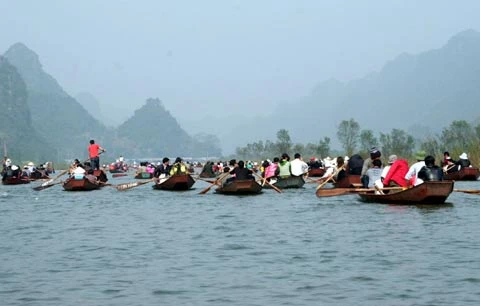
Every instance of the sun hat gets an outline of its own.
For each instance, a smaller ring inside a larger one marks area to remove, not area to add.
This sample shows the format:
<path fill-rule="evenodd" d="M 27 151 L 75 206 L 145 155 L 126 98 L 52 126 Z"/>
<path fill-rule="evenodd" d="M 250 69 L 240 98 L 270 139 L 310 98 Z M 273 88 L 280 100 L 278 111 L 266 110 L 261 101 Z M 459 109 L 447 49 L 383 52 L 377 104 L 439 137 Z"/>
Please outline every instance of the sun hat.
<path fill-rule="evenodd" d="M 426 152 L 422 150 L 420 151 L 418 151 L 415 156 L 416 160 L 424 160 L 426 156 Z"/>
<path fill-rule="evenodd" d="M 468 159 L 468 155 L 464 152 L 458 157 L 461 159 Z"/>
<path fill-rule="evenodd" d="M 26 165 L 30 166 L 34 166 L 34 163 L 32 162 L 28 162 L 28 164 Z"/>
<path fill-rule="evenodd" d="M 397 155 L 390 155 L 388 161 L 389 164 L 393 164 L 397 159 L 398 158 Z"/>
<path fill-rule="evenodd" d="M 18 166 L 14 165 L 12 165 L 11 167 L 12 171 L 13 169 L 14 171 L 19 169 Z"/>

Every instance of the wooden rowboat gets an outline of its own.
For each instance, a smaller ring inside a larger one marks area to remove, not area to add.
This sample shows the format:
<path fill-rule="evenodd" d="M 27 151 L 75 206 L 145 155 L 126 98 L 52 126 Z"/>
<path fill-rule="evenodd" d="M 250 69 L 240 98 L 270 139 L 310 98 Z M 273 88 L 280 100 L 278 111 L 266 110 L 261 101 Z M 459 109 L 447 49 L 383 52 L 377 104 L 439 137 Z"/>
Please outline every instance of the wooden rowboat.
<path fill-rule="evenodd" d="M 375 194 L 374 190 L 367 192 L 360 192 L 359 195 L 362 201 L 369 202 L 387 204 L 443 204 L 453 190 L 454 182 L 452 181 L 428 181 L 419 185 L 395 192 L 392 191 L 386 194 Z"/>
<path fill-rule="evenodd" d="M 323 168 L 313 168 L 308 171 L 308 176 L 311 177 L 322 177 L 324 175 L 325 171 L 325 169 Z"/>
<path fill-rule="evenodd" d="M 14 176 L 16 177 L 10 176 L 12 177 L 8 177 L 4 180 L 2 180 L 2 184 L 7 185 L 11 185 L 26 184 L 30 183 L 30 179 L 26 176 L 19 176 L 21 177 Z"/>
<path fill-rule="evenodd" d="M 450 173 L 445 174 L 443 178 L 445 180 L 450 180 L 461 181 L 459 180 L 466 181 L 476 181 L 480 176 L 480 172 L 479 168 L 475 167 L 466 167 L 462 168 L 458 171 Z"/>
<path fill-rule="evenodd" d="M 155 189 L 166 190 L 172 190 L 176 191 L 183 190 L 187 190 L 191 188 L 195 182 L 193 178 L 192 178 L 190 174 L 176 174 L 169 177 L 165 180 L 151 186 Z"/>
<path fill-rule="evenodd" d="M 302 188 L 305 183 L 303 176 L 289 176 L 291 177 L 283 178 L 277 178 L 277 181 L 274 183 L 270 182 L 275 186 L 281 189 L 298 188 Z M 268 184 L 264 184 L 264 188 L 271 188 Z"/>
<path fill-rule="evenodd" d="M 342 179 L 338 181 L 333 184 L 335 188 L 352 188 L 361 187 L 362 185 L 360 177 L 360 175 L 347 175 Z"/>
<path fill-rule="evenodd" d="M 220 187 L 215 190 L 215 192 L 220 194 L 235 195 L 241 195 L 258 194 L 262 192 L 262 186 L 254 180 L 234 180 L 224 184 Z"/>
<path fill-rule="evenodd" d="M 137 173 L 134 178 L 137 179 L 149 179 L 153 178 L 153 174 L 152 173 L 144 172 L 139 172 L 141 173 Z"/>
<path fill-rule="evenodd" d="M 64 182 L 63 186 L 64 190 L 69 191 L 88 191 L 98 189 L 102 186 L 101 185 L 100 183 L 94 183 L 87 179 L 88 178 L 79 179 L 69 178 Z"/>
<path fill-rule="evenodd" d="M 205 171 L 204 171 L 199 174 L 199 177 L 204 178 L 213 178 L 217 177 L 219 173 L 217 172 L 210 173 Z"/>

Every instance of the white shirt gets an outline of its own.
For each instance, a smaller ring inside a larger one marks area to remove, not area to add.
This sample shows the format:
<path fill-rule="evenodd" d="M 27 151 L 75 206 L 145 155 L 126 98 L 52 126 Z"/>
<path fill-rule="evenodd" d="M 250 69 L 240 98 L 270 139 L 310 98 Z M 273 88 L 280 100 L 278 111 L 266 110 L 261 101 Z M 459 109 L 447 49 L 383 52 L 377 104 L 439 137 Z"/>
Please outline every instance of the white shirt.
<path fill-rule="evenodd" d="M 423 183 L 423 180 L 418 178 L 417 177 L 420 170 L 425 166 L 425 162 L 424 161 L 420 161 L 415 163 L 409 168 L 409 170 L 405 176 L 405 178 L 408 182 L 409 181 L 413 178 L 415 178 L 414 185 L 415 186 L 419 185 L 419 184 Z"/>
<path fill-rule="evenodd" d="M 382 172 L 381 174 L 381 178 L 385 178 L 387 176 L 389 169 L 390 171 L 391 165 L 390 163 L 389 165 L 388 165 L 384 167 Z"/>
<path fill-rule="evenodd" d="M 291 171 L 292 175 L 296 176 L 300 176 L 306 174 L 308 171 L 308 165 L 303 161 L 297 158 L 290 162 L 291 167 Z"/>

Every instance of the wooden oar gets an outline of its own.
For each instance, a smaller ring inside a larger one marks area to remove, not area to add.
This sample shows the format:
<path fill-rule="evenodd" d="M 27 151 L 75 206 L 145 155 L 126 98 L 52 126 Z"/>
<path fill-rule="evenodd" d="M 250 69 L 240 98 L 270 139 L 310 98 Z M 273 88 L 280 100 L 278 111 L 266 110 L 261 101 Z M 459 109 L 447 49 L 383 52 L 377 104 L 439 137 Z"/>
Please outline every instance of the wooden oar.
<path fill-rule="evenodd" d="M 325 197 L 336 196 L 345 195 L 353 193 L 366 192 L 374 192 L 375 190 L 376 189 L 364 188 L 331 188 L 327 189 L 320 189 L 316 191 L 316 196 L 319 197 Z M 380 188 L 378 189 L 382 191 L 387 190 L 403 190 L 407 188 L 401 187 L 383 187 L 385 188 Z"/>
<path fill-rule="evenodd" d="M 129 176 L 128 175 L 127 173 L 116 173 L 112 174 L 112 176 L 113 178 L 125 176 Z"/>
<path fill-rule="evenodd" d="M 64 182 L 65 181 L 60 181 L 52 184 L 48 184 L 44 186 L 43 184 L 39 185 L 40 186 L 33 187 L 34 190 L 39 191 L 46 189 L 59 184 L 63 184 Z"/>
<path fill-rule="evenodd" d="M 205 194 L 210 191 L 211 188 L 226 177 L 230 173 L 226 172 L 228 173 L 224 173 L 218 176 L 218 178 L 206 188 L 200 192 L 198 193 L 204 195 Z"/>
<path fill-rule="evenodd" d="M 119 191 L 123 191 L 136 187 L 155 181 L 155 179 L 148 179 L 150 180 L 141 181 L 137 181 L 129 183 L 120 184 L 113 186 Z"/>
<path fill-rule="evenodd" d="M 267 180 L 264 180 L 265 184 L 266 183 L 272 188 L 279 193 L 282 193 L 282 190 L 272 184 Z M 255 174 L 258 178 L 263 179 L 260 175 L 255 172 L 254 171 L 254 176 Z"/>
<path fill-rule="evenodd" d="M 475 194 L 480 195 L 480 190 L 471 189 L 467 190 L 469 189 L 454 189 L 453 191 L 457 192 L 461 192 L 471 194 Z"/>
<path fill-rule="evenodd" d="M 340 172 L 345 166 L 346 165 L 342 165 L 341 167 L 337 169 L 334 173 L 325 179 L 325 181 L 318 186 L 317 186 L 316 190 L 318 190 L 322 188 L 327 182 Z"/>

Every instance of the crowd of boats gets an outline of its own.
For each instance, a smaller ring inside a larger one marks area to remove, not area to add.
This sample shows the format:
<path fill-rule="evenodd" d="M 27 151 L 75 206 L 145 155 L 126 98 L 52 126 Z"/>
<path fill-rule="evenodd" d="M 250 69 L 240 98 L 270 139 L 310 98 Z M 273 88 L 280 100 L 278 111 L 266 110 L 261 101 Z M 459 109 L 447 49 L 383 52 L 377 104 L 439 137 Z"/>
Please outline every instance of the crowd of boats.
<path fill-rule="evenodd" d="M 220 194 L 239 195 L 261 194 L 264 189 L 271 189 L 281 193 L 284 189 L 301 188 L 307 183 L 317 183 L 315 191 L 317 197 L 339 196 L 349 194 L 358 194 L 361 199 L 366 202 L 401 204 L 421 203 L 428 204 L 443 204 L 450 194 L 455 191 L 480 194 L 479 190 L 462 190 L 454 189 L 454 181 L 463 180 L 476 181 L 480 175 L 479 168 L 471 166 L 458 166 L 447 155 L 442 162 L 442 174 L 440 179 L 426 179 L 418 183 L 395 184 L 383 185 L 387 168 L 394 168 L 397 158 L 389 157 L 388 165 L 375 173 L 384 172 L 383 177 L 378 177 L 380 185 L 370 182 L 364 183 L 374 166 L 377 153 L 371 155 L 367 160 L 359 160 L 358 156 L 318 159 L 313 157 L 305 163 L 299 154 L 295 154 L 293 161 L 286 153 L 279 158 L 257 162 L 231 160 L 227 162 L 186 163 L 178 157 L 172 165 L 167 157 L 160 163 L 142 162 L 138 165 L 128 166 L 121 156 L 116 162 L 97 169 L 91 168 L 87 160 L 83 162 L 75 160 L 69 169 L 55 172 L 52 163 L 45 163 L 36 167 L 31 161 L 21 169 L 9 159 L 4 159 L 2 174 L 2 183 L 6 185 L 27 184 L 31 182 L 38 182 L 34 189 L 40 191 L 60 184 L 67 191 L 85 191 L 96 190 L 106 186 L 115 187 L 120 192 L 151 183 L 153 189 L 177 191 L 191 189 L 197 180 L 208 182 L 208 186 L 198 193 L 205 194 L 215 187 L 215 192 Z M 120 176 L 131 176 L 135 181 L 119 184 L 108 183 L 108 171 L 112 178 Z M 364 173 L 359 169 L 365 166 L 368 171 Z M 418 160 L 422 167 L 426 166 L 424 161 Z"/>

